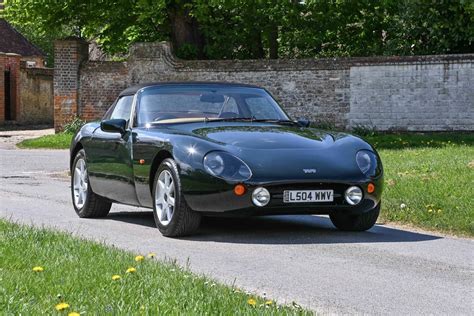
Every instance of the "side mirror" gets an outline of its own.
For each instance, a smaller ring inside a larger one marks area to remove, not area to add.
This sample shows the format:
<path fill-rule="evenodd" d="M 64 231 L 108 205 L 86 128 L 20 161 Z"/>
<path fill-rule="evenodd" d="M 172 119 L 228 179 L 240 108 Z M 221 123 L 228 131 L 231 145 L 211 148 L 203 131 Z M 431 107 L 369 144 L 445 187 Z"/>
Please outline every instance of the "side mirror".
<path fill-rule="evenodd" d="M 310 120 L 304 119 L 305 118 L 301 118 L 297 120 L 297 123 L 302 127 L 309 127 L 311 123 Z"/>
<path fill-rule="evenodd" d="M 123 119 L 109 119 L 111 120 L 106 120 L 101 122 L 100 127 L 102 131 L 107 132 L 116 133 L 120 133 L 121 135 L 125 134 L 126 130 L 127 121 Z"/>

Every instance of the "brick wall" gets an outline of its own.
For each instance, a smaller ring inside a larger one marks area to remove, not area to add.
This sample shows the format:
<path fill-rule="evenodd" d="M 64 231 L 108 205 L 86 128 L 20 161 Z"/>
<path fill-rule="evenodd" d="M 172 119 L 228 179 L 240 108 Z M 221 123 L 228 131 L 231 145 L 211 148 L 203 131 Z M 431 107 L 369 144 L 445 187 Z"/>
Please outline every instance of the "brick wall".
<path fill-rule="evenodd" d="M 114 101 L 120 92 L 128 86 L 126 63 L 99 61 L 85 63 L 81 70 L 80 76 L 81 92 L 81 104 L 78 115 L 85 120 L 93 120 L 101 117 Z"/>
<path fill-rule="evenodd" d="M 53 124 L 53 69 L 47 68 L 27 68 L 24 62 L 22 62 L 20 70 L 20 80 L 21 96 L 19 100 L 21 110 L 19 123 L 24 124 Z"/>
<path fill-rule="evenodd" d="M 7 70 L 10 74 L 10 82 L 11 114 L 11 119 L 16 120 L 20 119 L 21 107 L 19 99 L 21 94 L 20 93 L 19 80 L 20 82 L 20 68 L 21 56 L 16 54 L 4 53 L 0 53 L 0 84 L 1 82 L 0 90 L 2 90 L 0 94 L 0 123 L 3 123 L 5 120 L 5 113 L 6 109 L 5 98 L 5 73 Z"/>
<path fill-rule="evenodd" d="M 0 123 L 4 123 L 5 100 L 5 93 L 4 88 L 5 84 L 4 80 L 5 80 L 4 76 L 5 66 L 5 58 L 6 60 L 5 54 L 1 53 L 0 54 Z"/>
<path fill-rule="evenodd" d="M 132 84 L 154 81 L 225 81 L 255 84 L 267 88 L 294 118 L 305 117 L 320 123 L 329 123 L 347 129 L 361 125 L 382 130 L 408 130 L 427 131 L 450 130 L 474 130 L 474 54 L 463 55 L 393 57 L 312 59 L 294 60 L 201 61 L 185 61 L 174 58 L 167 43 L 147 43 L 137 44 L 132 47 L 127 62 L 107 62 L 87 61 L 87 44 L 78 40 L 56 42 L 55 53 L 55 126 L 59 129 L 67 118 L 77 114 L 88 120 L 99 118 L 111 104 L 120 90 Z"/>
<path fill-rule="evenodd" d="M 71 38 L 65 40 L 55 41 L 54 46 L 55 63 L 54 72 L 54 124 L 56 132 L 61 130 L 63 125 L 78 115 L 79 97 L 81 93 L 79 84 L 80 68 L 81 64 L 88 59 L 88 47 L 87 43 L 80 39 Z"/>
<path fill-rule="evenodd" d="M 53 120 L 53 69 L 44 68 L 26 68 L 26 60 L 31 60 L 30 56 L 26 59 L 20 55 L 0 53 L 0 124 L 6 124 L 6 113 L 7 109 L 6 105 L 5 76 L 5 72 L 8 71 L 10 75 L 10 100 L 11 109 L 10 122 L 17 124 L 51 124 Z"/>

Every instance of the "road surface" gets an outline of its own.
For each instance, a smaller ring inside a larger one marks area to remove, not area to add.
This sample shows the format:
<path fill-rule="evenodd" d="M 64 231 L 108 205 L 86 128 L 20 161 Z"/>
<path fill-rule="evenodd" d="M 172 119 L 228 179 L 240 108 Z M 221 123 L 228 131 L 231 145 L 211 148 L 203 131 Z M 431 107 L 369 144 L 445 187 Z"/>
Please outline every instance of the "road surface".
<path fill-rule="evenodd" d="M 449 238 L 379 225 L 365 233 L 349 233 L 336 231 L 327 218 L 315 216 L 289 216 L 243 219 L 215 219 L 205 221 L 201 232 L 195 236 L 182 239 L 163 238 L 155 227 L 150 210 L 114 205 L 109 216 L 104 219 L 81 219 L 77 217 L 71 204 L 69 179 L 67 175 L 68 152 L 55 150 L 17 150 L 12 146 L 0 146 L 0 216 L 9 220 L 36 226 L 45 226 L 103 242 L 140 254 L 155 252 L 161 259 L 172 258 L 184 265 L 187 261 L 191 270 L 229 284 L 233 283 L 246 290 L 276 299 L 281 303 L 296 302 L 305 307 L 323 314 L 337 313 L 384 314 L 474 314 L 474 241 L 469 239 Z"/>

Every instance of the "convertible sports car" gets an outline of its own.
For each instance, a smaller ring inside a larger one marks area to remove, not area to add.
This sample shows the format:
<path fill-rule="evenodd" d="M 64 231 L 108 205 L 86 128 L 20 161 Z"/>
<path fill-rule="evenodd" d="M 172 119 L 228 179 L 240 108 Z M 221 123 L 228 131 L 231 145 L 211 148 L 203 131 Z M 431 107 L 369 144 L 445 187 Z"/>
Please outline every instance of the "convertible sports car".
<path fill-rule="evenodd" d="M 156 225 L 164 236 L 180 236 L 192 234 L 200 225 L 201 216 L 291 214 L 328 214 L 334 225 L 341 230 L 363 231 L 373 227 L 379 214 L 383 184 L 383 173 L 381 161 L 375 149 L 360 138 L 343 133 L 329 132 L 309 127 L 309 121 L 292 121 L 265 89 L 250 85 L 221 83 L 155 83 L 130 87 L 122 92 L 100 122 L 87 123 L 75 136 L 70 146 L 71 189 L 74 208 L 80 217 L 102 217 L 107 215 L 113 202 L 149 208 L 153 208 Z"/>

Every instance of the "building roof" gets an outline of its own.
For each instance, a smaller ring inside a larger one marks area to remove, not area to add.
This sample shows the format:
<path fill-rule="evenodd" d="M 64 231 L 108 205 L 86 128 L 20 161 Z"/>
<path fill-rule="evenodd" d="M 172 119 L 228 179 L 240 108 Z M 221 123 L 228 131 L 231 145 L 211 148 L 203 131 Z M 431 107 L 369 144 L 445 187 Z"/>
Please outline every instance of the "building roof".
<path fill-rule="evenodd" d="M 120 94 L 120 96 L 129 95 L 133 95 L 139 90 L 143 88 L 150 87 L 166 86 L 197 87 L 239 87 L 256 88 L 260 88 L 260 87 L 253 85 L 237 83 L 221 82 L 215 82 L 211 81 L 207 82 L 193 81 L 181 81 L 179 82 L 157 82 L 145 83 L 132 86 L 123 90 Z"/>
<path fill-rule="evenodd" d="M 24 56 L 45 56 L 45 53 L 40 49 L 30 42 L 20 33 L 4 19 L 0 17 L 0 52 L 7 53 L 15 53 Z"/>

